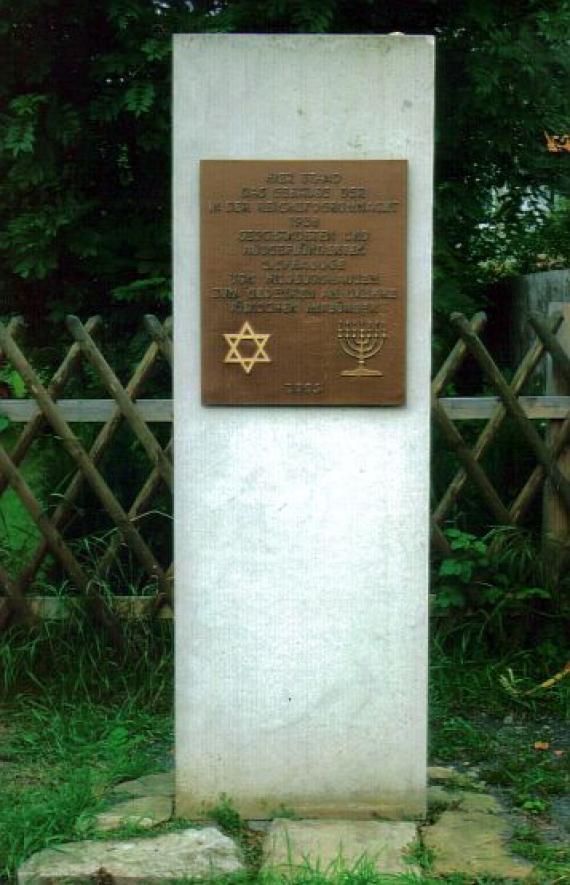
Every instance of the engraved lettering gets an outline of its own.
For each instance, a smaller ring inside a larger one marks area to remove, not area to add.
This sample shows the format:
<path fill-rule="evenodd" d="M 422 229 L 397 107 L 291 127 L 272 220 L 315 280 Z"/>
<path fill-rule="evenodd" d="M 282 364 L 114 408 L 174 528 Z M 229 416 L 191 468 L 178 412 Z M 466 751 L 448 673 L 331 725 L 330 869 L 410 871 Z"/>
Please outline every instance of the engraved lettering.
<path fill-rule="evenodd" d="M 240 285 L 255 284 L 256 280 L 256 276 L 254 273 L 238 272 L 232 272 L 229 274 L 231 282 L 235 285 Z"/>
<path fill-rule="evenodd" d="M 320 226 L 320 219 L 315 217 L 294 217 L 289 219 L 290 225 L 296 227 L 314 227 L 316 228 Z"/>
<path fill-rule="evenodd" d="M 242 187 L 241 192 L 241 196 L 243 200 L 256 199 L 263 199 L 267 196 L 267 191 L 266 187 L 260 186 L 261 187 L 249 186 L 247 187 Z"/>
<path fill-rule="evenodd" d="M 286 390 L 288 394 L 299 395 L 307 394 L 310 395 L 315 395 L 323 393 L 323 386 L 321 382 L 285 382 L 283 386 Z"/>
<path fill-rule="evenodd" d="M 218 298 L 233 299 L 237 298 L 239 293 L 237 289 L 226 287 L 212 287 L 211 291 L 214 293 L 214 298 Z"/>
<path fill-rule="evenodd" d="M 201 161 L 202 334 L 203 400 L 206 404 L 272 403 L 309 404 L 401 404 L 404 396 L 405 312 L 405 161 L 317 161 Z"/>
<path fill-rule="evenodd" d="M 301 181 L 305 182 L 326 184 L 328 183 L 338 185 L 342 180 L 342 175 L 338 172 L 327 173 L 325 172 L 311 172 L 307 171 L 305 172 L 300 172 Z"/>
<path fill-rule="evenodd" d="M 227 201 L 225 205 L 226 212 L 231 213 L 248 213 L 251 211 L 249 202 L 237 201 Z"/>
<path fill-rule="evenodd" d="M 362 187 L 342 187 L 340 190 L 341 197 L 346 198 L 355 199 L 366 198 L 366 188 Z"/>
<path fill-rule="evenodd" d="M 294 178 L 293 173 L 281 172 L 272 172 L 268 174 L 267 179 L 267 184 L 282 183 L 286 183 L 293 182 Z"/>

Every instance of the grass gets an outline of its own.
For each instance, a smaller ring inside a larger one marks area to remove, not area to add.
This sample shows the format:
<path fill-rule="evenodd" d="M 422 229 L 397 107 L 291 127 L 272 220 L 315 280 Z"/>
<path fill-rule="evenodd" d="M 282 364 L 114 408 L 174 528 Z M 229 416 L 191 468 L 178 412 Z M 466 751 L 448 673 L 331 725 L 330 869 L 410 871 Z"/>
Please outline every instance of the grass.
<path fill-rule="evenodd" d="M 89 832 L 90 821 L 106 790 L 119 781 L 164 769 L 172 747 L 172 676 L 171 625 L 161 622 L 154 626 L 126 627 L 125 649 L 118 653 L 82 621 L 44 624 L 36 634 L 13 629 L 0 640 L 1 693 L 0 748 L 0 875 L 10 879 L 18 865 L 33 852 L 55 843 L 79 839 Z"/>
<path fill-rule="evenodd" d="M 570 882 L 570 850 L 567 832 L 565 841 L 549 842 L 544 835 L 552 824 L 551 802 L 567 794 L 570 783 L 570 748 L 567 743 L 570 706 L 570 679 L 565 679 L 542 691 L 535 691 L 536 686 L 552 675 L 553 661 L 543 661 L 535 652 L 525 651 L 489 660 L 483 647 L 479 656 L 462 654 L 461 646 L 446 654 L 435 636 L 432 653 L 430 709 L 431 713 L 430 759 L 435 764 L 453 764 L 466 771 L 475 768 L 489 789 L 498 793 L 503 804 L 512 811 L 519 824 L 511 845 L 513 851 L 537 865 L 534 881 L 547 884 Z M 513 682 L 521 688 L 515 694 L 508 688 Z"/>
<path fill-rule="evenodd" d="M 120 652 L 83 622 L 45 623 L 35 634 L 14 629 L 0 638 L 0 796 L 0 876 L 11 882 L 17 867 L 32 853 L 52 844 L 84 838 L 91 833 L 91 821 L 109 788 L 120 781 L 168 768 L 172 744 L 172 626 L 169 622 L 125 624 L 125 648 Z M 542 660 L 530 651 L 489 660 L 482 649 L 478 655 L 466 654 L 459 644 L 451 652 L 433 637 L 431 684 L 431 759 L 434 764 L 455 764 L 466 771 L 477 766 L 481 776 L 516 812 L 519 825 L 514 844 L 517 851 L 538 864 L 538 883 L 562 882 L 570 866 L 569 849 L 542 838 L 551 814 L 551 803 L 567 789 L 569 756 L 554 753 L 559 749 L 559 728 L 567 719 L 570 704 L 567 678 L 548 690 L 525 694 L 552 673 L 553 659 Z M 238 879 L 278 885 L 279 877 L 270 873 L 256 874 L 260 859 L 261 836 L 248 830 L 226 796 L 211 813 L 218 825 L 240 842 L 251 871 Z M 308 866 L 294 873 L 294 885 L 316 885 L 333 880 L 341 885 L 375 885 L 418 882 L 412 873 L 394 878 L 379 874 L 365 865 L 352 869 L 315 869 Z M 421 844 L 411 859 L 422 868 L 422 883 L 442 882 L 430 873 L 430 858 Z M 162 832 L 189 825 L 187 821 L 175 821 L 157 828 Z M 466 885 L 469 877 L 447 876 L 448 885 Z M 477 885 L 492 885 L 493 880 L 481 877 Z M 283 815 L 294 817 L 294 809 L 282 809 Z M 548 749 L 535 749 L 537 740 Z"/>

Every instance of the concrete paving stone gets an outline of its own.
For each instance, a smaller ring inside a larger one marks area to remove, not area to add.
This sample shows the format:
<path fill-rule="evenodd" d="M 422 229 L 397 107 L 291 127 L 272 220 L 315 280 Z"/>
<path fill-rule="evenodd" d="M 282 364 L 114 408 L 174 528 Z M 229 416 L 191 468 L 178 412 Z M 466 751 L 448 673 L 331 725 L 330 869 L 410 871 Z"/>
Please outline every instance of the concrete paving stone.
<path fill-rule="evenodd" d="M 96 829 L 100 831 L 108 831 L 127 825 L 134 825 L 146 828 L 150 828 L 171 818 L 173 811 L 173 797 L 160 795 L 153 796 L 139 796 L 117 803 L 97 815 L 95 819 Z"/>
<path fill-rule="evenodd" d="M 245 822 L 247 826 L 251 831 L 261 833 L 267 833 L 271 825 L 272 821 L 270 820 L 249 820 Z"/>
<path fill-rule="evenodd" d="M 516 858 L 509 852 L 507 841 L 511 833 L 508 822 L 501 815 L 491 814 L 486 811 L 467 812 L 459 811 L 445 811 L 436 823 L 423 829 L 423 840 L 425 847 L 433 851 L 433 870 L 436 875 L 444 875 L 460 873 L 476 877 L 485 875 L 515 879 L 524 879 L 531 875 L 534 866 L 524 860 Z"/>
<path fill-rule="evenodd" d="M 174 771 L 169 771 L 156 774 L 147 775 L 133 780 L 125 781 L 116 785 L 110 792 L 109 795 L 151 796 L 166 796 L 173 797 L 175 790 Z"/>
<path fill-rule="evenodd" d="M 340 869 L 352 869 L 360 863 L 370 863 L 378 872 L 394 874 L 406 872 L 417 872 L 417 868 L 405 861 L 405 857 L 417 840 L 417 826 L 410 822 L 338 820 L 308 820 L 296 821 L 279 819 L 273 821 L 265 840 L 263 852 L 263 869 L 276 871 L 282 874 L 294 873 L 300 868 L 317 868 L 324 872 Z"/>
<path fill-rule="evenodd" d="M 427 773 L 428 781 L 432 783 L 440 783 L 450 781 L 455 777 L 457 773 L 455 769 L 451 767 L 437 766 L 431 766 L 427 768 Z"/>
<path fill-rule="evenodd" d="M 17 881 L 19 885 L 68 885 L 91 885 L 95 882 L 111 882 L 115 885 L 160 885 L 183 879 L 209 880 L 214 877 L 239 872 L 245 869 L 236 844 L 215 827 L 200 829 L 189 829 L 152 838 L 104 841 L 88 841 L 64 844 L 57 847 L 44 850 L 34 855 L 19 868 Z"/>
<path fill-rule="evenodd" d="M 447 789 L 441 786 L 434 785 L 429 787 L 427 792 L 428 808 L 432 809 L 443 808 L 456 808 L 465 812 L 482 812 L 496 814 L 500 814 L 503 809 L 496 798 L 488 794 L 463 790 Z"/>
<path fill-rule="evenodd" d="M 462 791 L 447 789 L 438 785 L 428 786 L 427 795 L 428 809 L 445 809 L 452 806 L 458 807 L 461 801 L 463 795 Z"/>
<path fill-rule="evenodd" d="M 460 801 L 460 810 L 463 812 L 482 812 L 490 814 L 499 814 L 504 810 L 497 799 L 491 795 L 483 793 L 475 793 L 466 791 L 462 791 Z"/>

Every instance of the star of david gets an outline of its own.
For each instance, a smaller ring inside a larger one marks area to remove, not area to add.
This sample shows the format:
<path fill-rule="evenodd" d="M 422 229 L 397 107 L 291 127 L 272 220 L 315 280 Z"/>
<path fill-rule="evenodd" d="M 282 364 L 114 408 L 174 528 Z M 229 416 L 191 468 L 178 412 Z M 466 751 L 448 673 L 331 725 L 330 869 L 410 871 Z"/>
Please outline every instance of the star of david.
<path fill-rule="evenodd" d="M 224 333 L 223 337 L 229 346 L 229 350 L 224 359 L 224 363 L 235 363 L 240 364 L 246 374 L 250 374 L 255 363 L 270 363 L 271 359 L 266 352 L 265 348 L 271 335 L 267 334 L 256 333 L 252 328 L 249 322 L 245 321 L 237 334 Z M 256 350 L 248 355 L 244 355 L 240 352 L 239 345 L 243 342 L 252 342 L 255 346 Z"/>

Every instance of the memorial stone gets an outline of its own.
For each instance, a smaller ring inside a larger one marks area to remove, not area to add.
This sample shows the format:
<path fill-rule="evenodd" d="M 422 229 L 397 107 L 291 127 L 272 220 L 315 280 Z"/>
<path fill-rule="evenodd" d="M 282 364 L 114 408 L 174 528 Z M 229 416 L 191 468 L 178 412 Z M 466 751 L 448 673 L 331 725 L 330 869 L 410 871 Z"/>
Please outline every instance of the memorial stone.
<path fill-rule="evenodd" d="M 421 817 L 425 814 L 429 479 L 430 290 L 433 135 L 433 39 L 419 36 L 179 35 L 174 41 L 175 455 L 177 814 L 201 818 L 226 795 L 245 818 L 269 818 L 285 806 L 309 818 Z"/>

